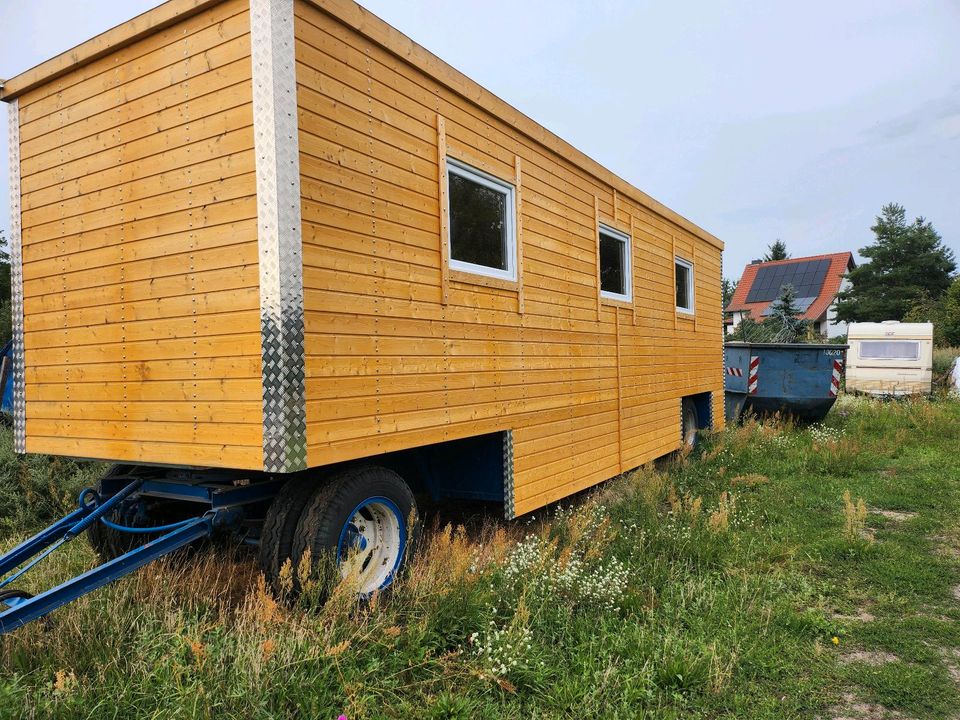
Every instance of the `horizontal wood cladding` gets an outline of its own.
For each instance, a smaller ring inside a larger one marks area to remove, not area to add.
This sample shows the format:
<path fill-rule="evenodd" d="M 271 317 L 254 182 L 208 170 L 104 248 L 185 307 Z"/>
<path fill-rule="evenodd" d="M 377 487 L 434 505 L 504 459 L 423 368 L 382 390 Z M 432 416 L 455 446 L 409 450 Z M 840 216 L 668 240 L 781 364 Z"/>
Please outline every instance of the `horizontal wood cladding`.
<path fill-rule="evenodd" d="M 331 3 L 329 13 L 302 0 L 295 7 L 303 230 L 308 459 L 313 466 L 498 430 L 513 430 L 516 511 L 525 513 L 678 448 L 680 440 L 680 397 L 712 391 L 717 425 L 723 419 L 719 248 L 663 214 L 655 203 L 644 205 L 588 171 L 337 19 L 344 3 Z M 443 269 L 439 148 L 454 158 L 513 184 L 519 177 L 521 274 L 518 282 L 502 287 Z M 613 304 L 598 298 L 597 219 L 632 236 L 633 302 Z M 675 312 L 674 257 L 679 255 L 695 263 L 695 314 L 686 319 Z"/>
<path fill-rule="evenodd" d="M 20 94 L 26 424 L 27 451 L 142 462 L 262 469 L 262 421 L 257 213 L 251 86 L 250 20 L 246 0 L 228 0 L 189 12 L 179 20 Z"/>

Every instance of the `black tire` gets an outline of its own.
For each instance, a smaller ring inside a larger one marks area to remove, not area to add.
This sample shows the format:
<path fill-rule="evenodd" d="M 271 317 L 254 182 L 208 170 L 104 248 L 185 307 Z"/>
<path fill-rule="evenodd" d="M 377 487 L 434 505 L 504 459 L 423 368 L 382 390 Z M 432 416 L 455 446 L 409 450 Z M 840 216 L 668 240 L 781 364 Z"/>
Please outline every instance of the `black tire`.
<path fill-rule="evenodd" d="M 5 608 L 11 608 L 6 602 L 8 599 L 19 598 L 26 600 L 32 599 L 34 595 L 28 592 L 12 588 L 0 591 L 0 612 Z M 49 615 L 45 615 L 38 618 L 38 623 L 43 629 L 48 630 L 53 628 L 53 621 Z"/>
<path fill-rule="evenodd" d="M 282 592 L 279 583 L 280 571 L 286 561 L 294 558 L 293 548 L 295 536 L 299 520 L 311 496 L 321 484 L 322 480 L 316 476 L 292 478 L 281 489 L 268 508 L 261 532 L 259 548 L 259 566 L 266 580 L 277 594 Z"/>
<path fill-rule="evenodd" d="M 682 401 L 681 414 L 682 412 L 682 443 L 684 448 L 690 450 L 694 449 L 699 443 L 699 433 L 700 427 L 699 416 L 695 404 L 691 398 L 684 398 Z"/>
<path fill-rule="evenodd" d="M 133 547 L 131 541 L 135 536 L 121 533 L 98 522 L 90 526 L 86 532 L 88 541 L 93 549 L 102 560 L 107 561 L 119 556 Z M 125 474 L 129 471 L 129 466 L 114 465 L 107 472 L 104 478 L 110 478 Z M 123 522 L 119 509 L 115 509 L 108 518 L 115 522 Z M 99 494 L 102 490 L 102 481 L 98 481 L 95 489 Z"/>
<path fill-rule="evenodd" d="M 11 588 L 9 589 L 0 591 L 0 604 L 5 604 L 7 599 L 17 598 L 26 599 L 30 599 L 34 597 L 31 593 Z"/>
<path fill-rule="evenodd" d="M 390 500 L 399 510 L 406 540 L 400 552 L 398 572 L 402 570 L 416 543 L 419 519 L 416 501 L 409 487 L 399 475 L 389 469 L 373 466 L 363 466 L 344 469 L 332 476 L 328 482 L 313 492 L 300 518 L 294 538 L 293 556 L 298 562 L 308 551 L 315 562 L 319 558 L 328 557 L 336 551 L 340 534 L 354 510 L 367 499 L 381 497 Z"/>

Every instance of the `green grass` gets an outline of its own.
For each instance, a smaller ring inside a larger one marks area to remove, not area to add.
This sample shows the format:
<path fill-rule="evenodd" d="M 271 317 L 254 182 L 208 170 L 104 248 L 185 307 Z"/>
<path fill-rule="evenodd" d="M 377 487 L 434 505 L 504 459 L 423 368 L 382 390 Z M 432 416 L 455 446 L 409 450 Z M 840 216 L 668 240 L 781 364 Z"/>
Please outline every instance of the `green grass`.
<path fill-rule="evenodd" d="M 817 718 L 865 716 L 855 703 L 877 704 L 911 718 L 946 718 L 960 713 L 960 693 L 949 671 L 960 664 L 960 602 L 953 595 L 960 570 L 960 401 L 887 402 L 843 399 L 822 430 L 751 424 L 713 436 L 697 455 L 611 482 L 589 498 L 509 524 L 490 520 L 469 532 L 439 528 L 426 533 L 420 556 L 393 592 L 362 611 L 337 594 L 325 607 L 278 607 L 258 583 L 248 551 L 203 553 L 158 564 L 57 611 L 48 625 L 36 623 L 0 639 L 0 717 L 161 718 L 413 718 Z M 64 464 L 63 493 L 47 460 L 31 460 L 27 469 L 5 448 L 0 455 L 0 503 L 30 488 L 45 510 L 18 513 L 2 529 L 7 547 L 55 509 L 90 475 Z M 37 587 L 90 565 L 93 555 L 80 540 L 38 571 Z M 871 513 L 845 533 L 844 490 L 871 508 L 916 513 L 901 520 Z M 896 657 L 880 664 L 871 659 L 880 651 Z"/>

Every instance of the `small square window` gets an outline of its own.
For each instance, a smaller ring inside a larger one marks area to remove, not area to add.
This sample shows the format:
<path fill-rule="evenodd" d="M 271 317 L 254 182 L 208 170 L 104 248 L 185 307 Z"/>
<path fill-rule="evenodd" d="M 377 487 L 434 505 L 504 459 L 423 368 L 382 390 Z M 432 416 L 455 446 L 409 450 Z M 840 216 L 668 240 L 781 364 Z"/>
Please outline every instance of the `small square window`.
<path fill-rule="evenodd" d="M 485 173 L 448 158 L 447 165 L 450 268 L 508 280 L 516 280 L 516 250 L 514 190 L 513 186 Z"/>
<path fill-rule="evenodd" d="M 678 312 L 693 313 L 694 309 L 694 278 L 693 274 L 694 270 L 692 263 L 680 258 L 675 258 L 676 307 Z"/>
<path fill-rule="evenodd" d="M 601 226 L 599 234 L 600 282 L 601 296 L 605 298 L 630 301 L 631 297 L 631 265 L 630 236 L 605 226 Z"/>

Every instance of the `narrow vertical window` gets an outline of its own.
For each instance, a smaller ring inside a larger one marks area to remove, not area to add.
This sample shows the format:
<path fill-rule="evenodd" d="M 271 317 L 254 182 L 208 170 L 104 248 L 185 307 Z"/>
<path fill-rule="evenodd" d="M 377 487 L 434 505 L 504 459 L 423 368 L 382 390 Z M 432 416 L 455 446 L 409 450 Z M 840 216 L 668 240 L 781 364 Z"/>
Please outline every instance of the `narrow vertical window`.
<path fill-rule="evenodd" d="M 694 313 L 694 269 L 693 264 L 680 258 L 675 258 L 676 307 L 677 312 Z"/>
<path fill-rule="evenodd" d="M 514 187 L 510 184 L 452 159 L 447 158 L 447 171 L 449 214 L 449 264 L 452 269 L 508 280 L 516 280 L 516 252 Z"/>
<path fill-rule="evenodd" d="M 612 299 L 629 301 L 632 297 L 630 236 L 606 226 L 600 226 L 599 235 L 600 281 L 601 297 Z"/>

